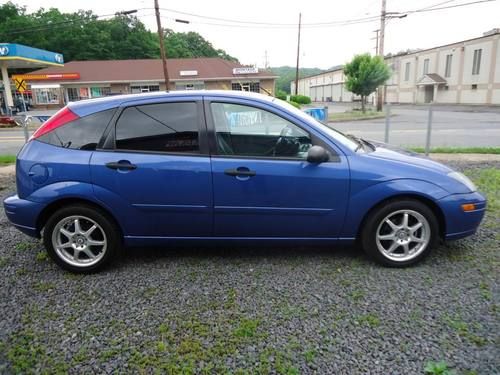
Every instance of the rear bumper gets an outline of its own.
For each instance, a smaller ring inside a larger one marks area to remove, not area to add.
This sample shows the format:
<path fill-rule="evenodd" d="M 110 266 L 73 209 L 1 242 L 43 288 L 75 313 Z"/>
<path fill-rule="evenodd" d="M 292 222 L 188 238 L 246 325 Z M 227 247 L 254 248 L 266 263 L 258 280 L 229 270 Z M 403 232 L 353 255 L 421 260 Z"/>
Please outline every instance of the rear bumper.
<path fill-rule="evenodd" d="M 444 240 L 454 240 L 466 237 L 474 234 L 476 231 L 484 216 L 486 208 L 486 200 L 484 196 L 476 191 L 472 193 L 464 194 L 456 194 L 448 196 L 438 201 L 439 204 L 443 211 L 445 218 L 446 226 Z M 472 211 L 464 212 L 461 207 L 462 204 L 468 204 L 473 203 L 476 207 L 476 209 Z"/>
<path fill-rule="evenodd" d="M 23 199 L 20 199 L 16 194 L 8 197 L 3 201 L 4 209 L 7 217 L 12 224 L 23 233 L 33 237 L 40 238 L 40 232 L 37 227 L 37 220 L 41 212 L 46 205 L 39 203 Z"/>

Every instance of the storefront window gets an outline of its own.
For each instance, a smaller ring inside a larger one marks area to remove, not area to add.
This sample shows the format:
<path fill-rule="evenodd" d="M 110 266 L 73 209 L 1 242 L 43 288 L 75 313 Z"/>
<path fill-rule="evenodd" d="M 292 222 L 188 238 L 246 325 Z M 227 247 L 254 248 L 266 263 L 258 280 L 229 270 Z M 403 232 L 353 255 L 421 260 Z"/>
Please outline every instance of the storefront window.
<path fill-rule="evenodd" d="M 260 83 L 258 82 L 236 82 L 232 83 L 232 90 L 235 91 L 241 91 L 260 92 Z"/>
<path fill-rule="evenodd" d="M 80 100 L 78 88 L 68 88 L 66 89 L 68 101 L 70 101 L 71 102 Z"/>
<path fill-rule="evenodd" d="M 33 88 L 33 92 L 35 97 L 35 103 L 38 104 L 59 104 L 59 100 L 60 90 L 59 88 Z"/>
<path fill-rule="evenodd" d="M 176 83 L 176 90 L 201 90 L 205 89 L 205 87 L 204 82 L 195 82 L 193 83 Z"/>
<path fill-rule="evenodd" d="M 159 85 L 136 85 L 134 86 L 130 86 L 131 92 L 132 93 L 138 93 L 151 92 L 155 92 L 159 91 Z"/>
<path fill-rule="evenodd" d="M 79 94 L 80 100 L 88 99 L 89 97 L 89 89 L 86 87 L 80 87 L 79 90 Z"/>
<path fill-rule="evenodd" d="M 91 87 L 91 95 L 93 98 L 96 97 L 100 97 L 105 96 L 110 93 L 110 88 L 108 87 Z"/>

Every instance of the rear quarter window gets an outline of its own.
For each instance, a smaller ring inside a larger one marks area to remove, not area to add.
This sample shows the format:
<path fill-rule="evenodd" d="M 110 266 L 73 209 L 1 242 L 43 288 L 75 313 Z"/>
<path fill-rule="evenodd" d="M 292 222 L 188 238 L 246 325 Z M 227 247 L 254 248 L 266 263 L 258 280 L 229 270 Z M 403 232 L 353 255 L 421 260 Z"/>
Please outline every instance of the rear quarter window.
<path fill-rule="evenodd" d="M 98 112 L 78 119 L 68 123 L 38 138 L 37 140 L 57 146 L 71 149 L 90 150 L 94 150 L 99 142 L 116 109 L 112 109 L 104 111 Z"/>

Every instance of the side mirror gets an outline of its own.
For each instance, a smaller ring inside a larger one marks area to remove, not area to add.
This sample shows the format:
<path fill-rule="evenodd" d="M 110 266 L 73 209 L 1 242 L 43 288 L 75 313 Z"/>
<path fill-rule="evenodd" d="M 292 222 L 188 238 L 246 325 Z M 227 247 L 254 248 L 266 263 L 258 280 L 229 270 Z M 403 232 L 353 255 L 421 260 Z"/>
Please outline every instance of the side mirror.
<path fill-rule="evenodd" d="M 329 159 L 329 155 L 327 151 L 322 147 L 317 145 L 311 147 L 308 151 L 307 156 L 307 160 L 309 163 L 318 164 L 323 162 L 327 162 Z"/>

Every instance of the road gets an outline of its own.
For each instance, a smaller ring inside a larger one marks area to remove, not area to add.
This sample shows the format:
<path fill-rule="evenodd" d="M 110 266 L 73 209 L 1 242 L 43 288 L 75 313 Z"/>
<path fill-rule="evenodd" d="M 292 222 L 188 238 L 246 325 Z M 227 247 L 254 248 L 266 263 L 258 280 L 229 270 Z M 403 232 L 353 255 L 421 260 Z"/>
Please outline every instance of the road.
<path fill-rule="evenodd" d="M 431 146 L 474 147 L 500 146 L 500 107 L 449 107 L 435 107 L 433 114 L 433 122 Z M 389 143 L 400 146 L 425 146 L 428 112 L 425 107 L 405 106 L 394 106 L 391 110 L 393 114 L 391 119 Z M 339 130 L 369 139 L 384 141 L 385 119 L 369 120 L 331 123 L 330 125 Z M 16 154 L 24 143 L 24 135 L 21 127 L 12 129 L 0 129 L 0 154 Z M 336 112 L 344 111 L 349 108 L 345 106 L 329 104 L 329 111 Z"/>
<path fill-rule="evenodd" d="M 443 146 L 458 147 L 477 147 L 500 146 L 500 108 L 478 108 L 476 113 L 468 109 L 456 110 L 455 108 L 443 107 L 436 107 L 433 112 L 431 147 Z M 389 143 L 400 146 L 424 146 L 426 138 L 428 111 L 425 107 L 398 107 L 391 108 L 390 128 Z M 339 130 L 369 139 L 384 141 L 385 119 L 381 119 L 332 123 L 329 125 Z M 329 106 L 329 111 L 337 112 L 344 111 L 346 107 L 334 106 Z"/>

